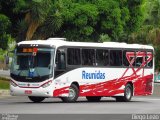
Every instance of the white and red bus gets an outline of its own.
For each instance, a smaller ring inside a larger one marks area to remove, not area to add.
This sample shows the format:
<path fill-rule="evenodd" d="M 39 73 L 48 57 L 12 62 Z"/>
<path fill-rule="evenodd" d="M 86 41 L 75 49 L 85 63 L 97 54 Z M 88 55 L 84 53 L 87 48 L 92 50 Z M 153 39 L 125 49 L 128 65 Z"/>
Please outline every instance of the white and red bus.
<path fill-rule="evenodd" d="M 121 43 L 115 42 L 93 43 L 87 42 L 72 42 L 66 41 L 62 38 L 51 38 L 47 40 L 43 40 L 23 41 L 17 44 L 14 57 L 11 68 L 11 83 L 10 87 L 11 95 L 18 96 L 28 96 L 31 101 L 36 102 L 41 102 L 46 98 L 53 97 L 57 97 L 61 98 L 65 102 L 75 102 L 77 98 L 82 96 L 87 98 L 88 101 L 100 101 L 101 97 L 106 97 L 110 96 L 116 98 L 117 101 L 130 101 L 133 96 L 146 95 L 150 95 L 153 93 L 154 69 L 154 48 L 148 45 L 132 44 Z"/>

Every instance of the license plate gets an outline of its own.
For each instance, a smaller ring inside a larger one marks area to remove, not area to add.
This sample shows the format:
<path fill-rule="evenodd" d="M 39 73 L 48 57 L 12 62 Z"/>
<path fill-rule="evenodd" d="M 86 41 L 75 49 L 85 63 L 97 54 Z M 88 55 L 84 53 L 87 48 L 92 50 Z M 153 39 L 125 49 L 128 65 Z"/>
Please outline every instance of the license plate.
<path fill-rule="evenodd" d="M 32 94 L 32 91 L 30 90 L 25 90 L 25 94 Z"/>

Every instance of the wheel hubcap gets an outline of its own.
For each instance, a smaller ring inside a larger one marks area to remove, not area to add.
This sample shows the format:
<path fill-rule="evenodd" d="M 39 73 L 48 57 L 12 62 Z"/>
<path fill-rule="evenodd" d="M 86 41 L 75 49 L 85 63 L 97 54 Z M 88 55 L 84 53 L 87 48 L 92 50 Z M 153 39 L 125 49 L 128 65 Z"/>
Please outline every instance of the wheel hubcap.
<path fill-rule="evenodd" d="M 75 93 L 74 89 L 70 88 L 69 91 L 69 98 L 73 99 L 75 97 Z"/>
<path fill-rule="evenodd" d="M 128 87 L 126 90 L 126 98 L 129 99 L 130 99 L 131 95 L 131 89 Z"/>

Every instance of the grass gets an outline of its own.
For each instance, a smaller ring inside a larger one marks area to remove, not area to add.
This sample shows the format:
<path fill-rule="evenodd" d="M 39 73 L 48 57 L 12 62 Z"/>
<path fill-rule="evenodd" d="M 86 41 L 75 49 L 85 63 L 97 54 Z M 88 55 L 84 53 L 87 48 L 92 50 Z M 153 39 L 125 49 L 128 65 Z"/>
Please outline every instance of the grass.
<path fill-rule="evenodd" d="M 0 77 L 0 89 L 9 89 L 10 83 L 8 79 Z"/>

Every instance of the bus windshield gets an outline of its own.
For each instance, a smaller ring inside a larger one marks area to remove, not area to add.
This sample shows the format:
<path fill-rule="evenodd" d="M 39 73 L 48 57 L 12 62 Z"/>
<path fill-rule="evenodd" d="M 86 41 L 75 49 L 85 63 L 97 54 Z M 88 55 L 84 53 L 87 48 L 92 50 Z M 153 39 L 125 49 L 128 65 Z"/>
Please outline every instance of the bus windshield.
<path fill-rule="evenodd" d="M 53 63 L 54 49 L 44 48 L 36 48 L 36 52 L 32 51 L 31 53 L 32 49 L 27 51 L 27 48 L 21 48 L 21 50 L 20 51 L 17 47 L 13 61 L 11 67 L 11 74 L 16 75 L 14 76 L 29 77 L 27 78 L 41 77 L 51 75 L 53 74 L 53 67 L 52 69 Z"/>

